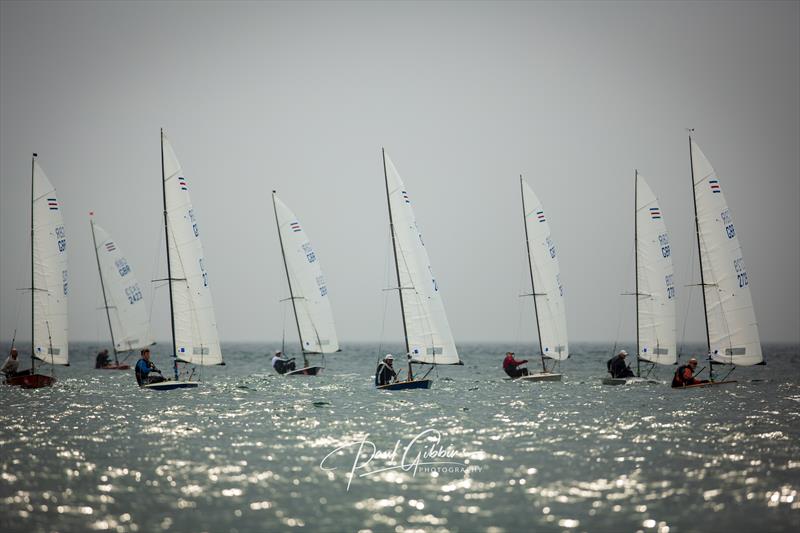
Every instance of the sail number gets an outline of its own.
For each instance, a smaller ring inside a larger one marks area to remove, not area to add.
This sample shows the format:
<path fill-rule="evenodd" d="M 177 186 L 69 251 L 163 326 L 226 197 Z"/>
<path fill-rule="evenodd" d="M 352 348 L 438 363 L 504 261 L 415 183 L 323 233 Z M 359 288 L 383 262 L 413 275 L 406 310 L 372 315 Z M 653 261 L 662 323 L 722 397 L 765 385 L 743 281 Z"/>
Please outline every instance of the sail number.
<path fill-rule="evenodd" d="M 667 298 L 671 300 L 675 297 L 674 277 L 673 273 L 665 277 L 666 286 L 667 292 Z"/>
<path fill-rule="evenodd" d="M 670 246 L 668 235 L 667 233 L 663 233 L 658 236 L 659 243 L 661 248 L 662 257 L 667 258 L 671 255 L 671 251 Z"/>
<path fill-rule="evenodd" d="M 59 226 L 55 228 L 55 232 L 57 240 L 57 244 L 59 252 L 64 252 L 66 248 L 66 238 L 65 233 L 64 226 Z"/>
<path fill-rule="evenodd" d="M 204 287 L 208 287 L 208 274 L 204 267 L 204 260 L 203 258 L 199 258 L 199 265 L 202 275 Z"/>
<path fill-rule="evenodd" d="M 304 252 L 309 263 L 312 263 L 316 261 L 316 257 L 310 242 L 307 242 L 302 245 L 303 252 Z"/>
<path fill-rule="evenodd" d="M 737 274 L 737 278 L 739 283 L 739 287 L 742 288 L 748 286 L 748 278 L 746 270 L 744 265 L 743 258 L 739 258 L 734 260 L 734 267 Z"/>
<path fill-rule="evenodd" d="M 119 273 L 120 277 L 123 277 L 130 273 L 130 268 L 125 258 L 121 258 L 115 261 L 115 265 Z"/>
<path fill-rule="evenodd" d="M 126 288 L 125 291 L 127 297 L 130 304 L 134 304 L 138 301 L 142 300 L 143 296 L 139 287 L 138 284 L 135 284 Z"/>
<path fill-rule="evenodd" d="M 550 255 L 551 258 L 555 259 L 556 255 L 556 248 L 553 242 L 552 241 L 550 236 L 546 237 L 546 244 L 549 251 Z"/>
<path fill-rule="evenodd" d="M 317 284 L 319 288 L 320 294 L 323 297 L 327 295 L 328 291 L 324 276 L 320 274 L 316 279 Z"/>
<path fill-rule="evenodd" d="M 564 293 L 564 290 L 562 284 L 560 280 L 560 274 L 557 274 L 556 276 L 556 280 L 560 295 L 561 296 L 563 297 Z"/>
<path fill-rule="evenodd" d="M 63 290 L 63 294 L 66 296 L 68 293 L 68 271 L 63 269 L 62 274 Z"/>
<path fill-rule="evenodd" d="M 721 217 L 724 224 L 726 233 L 729 239 L 734 238 L 736 234 L 730 213 L 731 212 L 727 209 L 721 213 Z"/>
<path fill-rule="evenodd" d="M 199 237 L 199 231 L 195 216 L 193 209 L 189 209 L 188 214 L 189 218 L 192 225 L 192 229 L 195 236 L 195 237 Z"/>

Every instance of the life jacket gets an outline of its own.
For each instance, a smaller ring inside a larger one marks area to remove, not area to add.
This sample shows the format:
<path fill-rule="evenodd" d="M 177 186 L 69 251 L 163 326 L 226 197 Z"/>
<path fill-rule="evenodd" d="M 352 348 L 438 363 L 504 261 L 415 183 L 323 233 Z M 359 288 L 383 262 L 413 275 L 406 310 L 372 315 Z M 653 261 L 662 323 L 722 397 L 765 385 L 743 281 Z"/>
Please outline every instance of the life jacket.
<path fill-rule="evenodd" d="M 678 387 L 686 385 L 683 378 L 685 370 L 688 368 L 690 368 L 689 365 L 681 365 L 677 369 L 673 378 L 672 387 Z"/>
<path fill-rule="evenodd" d="M 375 386 L 379 386 L 379 379 L 380 373 L 381 375 L 382 367 L 386 365 L 385 364 L 382 360 L 377 366 L 374 378 L 374 382 Z"/>
<path fill-rule="evenodd" d="M 135 366 L 135 375 L 138 386 L 142 386 L 144 381 L 144 377 L 141 372 L 138 362 Z M 138 360 L 143 362 L 143 359 Z"/>
<path fill-rule="evenodd" d="M 611 369 L 611 365 L 613 361 L 614 358 L 612 356 L 607 362 L 607 369 L 608 373 L 612 375 L 613 378 L 613 374 Z"/>

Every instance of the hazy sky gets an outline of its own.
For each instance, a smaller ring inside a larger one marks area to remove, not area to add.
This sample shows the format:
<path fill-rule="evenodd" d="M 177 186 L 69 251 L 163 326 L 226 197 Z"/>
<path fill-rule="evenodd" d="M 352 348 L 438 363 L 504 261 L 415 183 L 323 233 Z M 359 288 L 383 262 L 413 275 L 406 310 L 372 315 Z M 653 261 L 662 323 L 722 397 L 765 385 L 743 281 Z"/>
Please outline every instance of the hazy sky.
<path fill-rule="evenodd" d="M 659 196 L 672 241 L 678 291 L 678 339 L 704 340 L 699 292 L 684 286 L 697 282 L 686 127 L 696 127 L 695 138 L 721 176 L 744 252 L 762 341 L 799 340 L 800 331 L 800 2 L 618 3 L 154 3 L 0 2 L 0 338 L 9 339 L 17 323 L 29 337 L 29 297 L 16 290 L 29 285 L 30 154 L 34 151 L 59 193 L 69 241 L 71 339 L 108 338 L 87 214 L 92 209 L 129 259 L 153 304 L 152 322 L 157 339 L 169 338 L 167 289 L 153 290 L 150 280 L 164 275 L 159 129 L 165 127 L 185 170 L 200 225 L 221 338 L 225 341 L 280 339 L 287 291 L 270 198 L 272 188 L 294 210 L 311 237 L 326 273 L 340 339 L 369 341 L 380 337 L 385 297 L 390 299 L 384 339 L 402 339 L 396 294 L 385 292 L 391 258 L 380 148 L 384 145 L 407 184 L 457 342 L 482 340 L 533 341 L 532 307 L 517 295 L 528 291 L 518 178 L 523 173 L 544 204 L 559 250 L 571 340 L 615 340 L 620 322 L 622 339 L 633 339 L 633 300 L 618 295 L 633 289 L 633 174 L 637 167 Z"/>

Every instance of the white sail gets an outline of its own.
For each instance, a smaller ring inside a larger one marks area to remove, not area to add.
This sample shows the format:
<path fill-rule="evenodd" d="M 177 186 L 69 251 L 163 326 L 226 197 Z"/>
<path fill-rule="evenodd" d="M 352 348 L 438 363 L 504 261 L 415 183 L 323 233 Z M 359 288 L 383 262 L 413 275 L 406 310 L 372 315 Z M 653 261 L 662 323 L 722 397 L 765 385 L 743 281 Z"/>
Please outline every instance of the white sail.
<path fill-rule="evenodd" d="M 691 140 L 691 152 L 701 258 L 702 262 L 706 308 L 710 346 L 710 355 L 714 361 L 739 365 L 751 365 L 760 363 L 763 359 L 758 330 L 749 287 L 749 281 L 731 214 L 726 202 L 719 178 L 708 160 L 695 142 Z"/>
<path fill-rule="evenodd" d="M 637 184 L 636 188 L 637 256 L 638 314 L 637 321 L 639 345 L 639 357 L 650 362 L 662 364 L 674 364 L 677 360 L 676 335 L 676 315 L 674 275 L 669 238 L 660 206 L 656 197 L 644 178 L 637 174 Z"/>
<path fill-rule="evenodd" d="M 529 247 L 530 261 L 533 275 L 534 293 L 542 354 L 553 359 L 563 360 L 569 357 L 565 305 L 555 244 L 551 236 L 551 230 L 541 203 L 526 181 L 521 180 L 523 200 L 525 209 L 525 221 Z"/>
<path fill-rule="evenodd" d="M 115 344 L 114 349 L 117 352 L 133 351 L 154 344 L 151 332 L 147 309 L 142 291 L 129 263 L 123 255 L 119 246 L 103 228 L 92 221 L 97 256 L 102 278 L 106 302 Z"/>
<path fill-rule="evenodd" d="M 172 280 L 171 284 L 175 329 L 175 352 L 179 360 L 202 365 L 215 365 L 223 362 L 210 289 L 207 267 L 200 238 L 198 220 L 192 205 L 189 193 L 189 183 L 166 136 L 162 134 L 163 157 L 170 263 Z"/>
<path fill-rule="evenodd" d="M 415 219 L 408 193 L 394 165 L 388 156 L 385 156 L 385 163 L 388 193 L 394 229 L 395 251 L 399 273 L 405 325 L 410 355 L 415 362 L 438 364 L 460 364 L 460 359 L 455 346 L 437 283 L 433 275 L 426 249 Z"/>
<path fill-rule="evenodd" d="M 33 167 L 33 309 L 33 346 L 35 357 L 48 363 L 65 365 L 69 364 L 67 307 L 68 291 L 67 244 L 60 204 L 55 190 L 38 163 L 34 160 Z"/>
<path fill-rule="evenodd" d="M 273 193 L 273 200 L 290 283 L 294 300 L 293 302 L 301 338 L 303 353 L 332 353 L 340 350 L 334 323 L 327 285 L 319 260 L 304 229 L 292 211 Z"/>

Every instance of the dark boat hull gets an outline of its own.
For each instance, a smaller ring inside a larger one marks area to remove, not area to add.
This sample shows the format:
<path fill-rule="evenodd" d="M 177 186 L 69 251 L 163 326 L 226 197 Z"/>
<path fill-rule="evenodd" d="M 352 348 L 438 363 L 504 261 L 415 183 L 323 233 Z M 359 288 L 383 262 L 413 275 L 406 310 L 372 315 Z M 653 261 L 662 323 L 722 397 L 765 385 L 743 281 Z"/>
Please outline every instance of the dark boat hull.
<path fill-rule="evenodd" d="M 143 385 L 142 388 L 151 390 L 164 391 L 179 389 L 197 388 L 199 386 L 199 382 L 187 381 L 178 381 L 168 380 L 162 382 Z"/>
<path fill-rule="evenodd" d="M 432 381 L 427 379 L 417 380 L 398 382 L 393 383 L 385 385 L 375 387 L 380 390 L 400 390 L 423 389 L 430 389 Z"/>
<path fill-rule="evenodd" d="M 729 380 L 727 381 L 721 381 L 713 382 L 701 383 L 679 387 L 671 387 L 677 389 L 688 389 L 709 387 L 728 384 L 737 383 L 737 380 Z"/>
<path fill-rule="evenodd" d="M 54 377 L 40 374 L 28 374 L 24 375 L 11 377 L 7 377 L 5 381 L 6 384 L 14 386 L 19 386 L 25 389 L 33 389 L 51 386 L 57 381 Z"/>
<path fill-rule="evenodd" d="M 99 367 L 98 369 L 103 370 L 127 370 L 131 369 L 131 366 L 127 364 L 111 364 L 103 367 Z"/>

